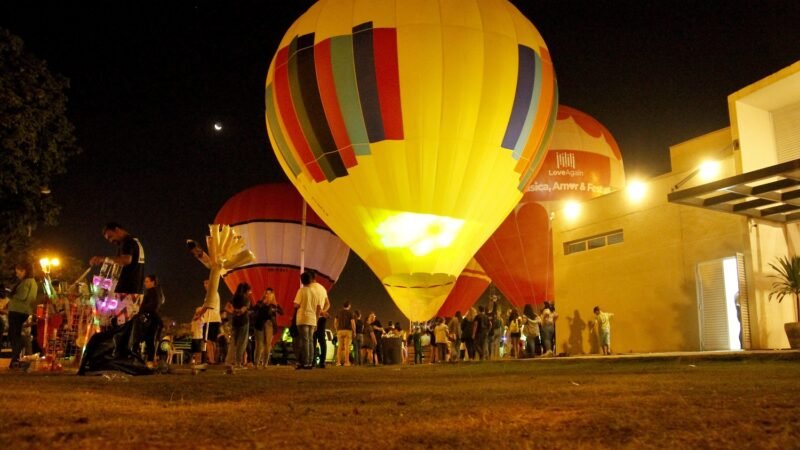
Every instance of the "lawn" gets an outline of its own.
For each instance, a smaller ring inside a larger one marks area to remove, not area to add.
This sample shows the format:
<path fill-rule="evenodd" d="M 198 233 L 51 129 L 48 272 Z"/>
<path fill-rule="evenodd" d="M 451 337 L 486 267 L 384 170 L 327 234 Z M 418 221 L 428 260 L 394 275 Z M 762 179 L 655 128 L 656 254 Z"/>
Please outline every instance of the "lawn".
<path fill-rule="evenodd" d="M 230 376 L 217 369 L 198 375 L 121 376 L 80 377 L 72 375 L 1 373 L 0 378 L 3 393 L 0 402 L 0 448 L 48 447 L 93 448 L 223 448 L 319 447 L 338 448 L 488 448 L 797 448 L 800 444 L 800 358 L 664 359 L 562 359 L 438 365 L 336 368 L 300 372 L 284 367 L 243 371 Z"/>

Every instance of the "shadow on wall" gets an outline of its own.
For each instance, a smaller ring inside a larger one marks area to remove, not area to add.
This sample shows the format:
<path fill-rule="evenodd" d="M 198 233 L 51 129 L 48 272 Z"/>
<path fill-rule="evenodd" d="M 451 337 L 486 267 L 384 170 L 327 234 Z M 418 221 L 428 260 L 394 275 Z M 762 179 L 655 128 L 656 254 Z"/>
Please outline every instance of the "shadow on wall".
<path fill-rule="evenodd" d="M 569 355 L 580 355 L 586 353 L 584 347 L 585 338 L 584 334 L 589 328 L 588 324 L 582 319 L 579 310 L 574 310 L 572 317 L 567 317 L 569 328 L 569 335 L 564 345 L 563 352 Z M 590 339 L 590 343 L 594 342 L 593 349 L 589 349 L 592 353 L 598 351 L 596 340 Z"/>
<path fill-rule="evenodd" d="M 668 345 L 668 347 L 657 349 L 663 351 L 698 351 L 700 350 L 699 311 L 698 297 L 696 281 L 692 278 L 683 283 L 681 290 L 682 299 L 673 299 L 672 309 L 674 314 L 672 322 L 672 326 L 675 349 Z M 671 301 L 664 297 L 663 301 Z"/>
<path fill-rule="evenodd" d="M 590 354 L 600 354 L 601 352 L 599 341 L 599 330 L 597 326 L 597 321 L 593 319 L 587 323 L 588 336 L 589 334 L 588 340 L 590 348 Z"/>

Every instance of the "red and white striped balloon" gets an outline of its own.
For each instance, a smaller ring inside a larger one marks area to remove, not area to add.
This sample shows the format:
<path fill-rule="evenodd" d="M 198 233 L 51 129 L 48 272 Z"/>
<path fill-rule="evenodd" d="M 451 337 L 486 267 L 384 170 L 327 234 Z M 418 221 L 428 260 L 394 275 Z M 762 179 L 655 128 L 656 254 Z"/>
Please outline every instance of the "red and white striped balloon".
<path fill-rule="evenodd" d="M 227 273 L 223 279 L 232 293 L 240 282 L 246 282 L 252 286 L 254 297 L 259 298 L 268 287 L 272 287 L 285 314 L 277 319 L 280 326 L 288 326 L 291 321 L 292 304 L 300 283 L 303 198 L 289 182 L 259 185 L 245 190 L 231 197 L 218 212 L 214 222 L 218 224 L 229 224 L 246 240 L 248 248 L 255 254 L 255 261 Z M 305 247 L 303 260 L 304 268 L 317 271 L 317 281 L 329 290 L 342 272 L 349 254 L 349 248 L 330 229 L 311 208 L 306 208 Z"/>

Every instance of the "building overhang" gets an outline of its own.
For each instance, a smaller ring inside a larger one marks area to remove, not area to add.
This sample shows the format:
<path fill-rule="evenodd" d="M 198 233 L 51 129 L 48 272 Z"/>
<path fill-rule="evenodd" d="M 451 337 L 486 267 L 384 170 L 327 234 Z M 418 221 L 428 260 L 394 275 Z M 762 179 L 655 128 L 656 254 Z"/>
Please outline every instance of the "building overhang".
<path fill-rule="evenodd" d="M 800 222 L 800 158 L 775 165 L 697 186 L 672 192 L 668 196 L 668 202 L 730 213 L 778 223 L 787 223 Z"/>

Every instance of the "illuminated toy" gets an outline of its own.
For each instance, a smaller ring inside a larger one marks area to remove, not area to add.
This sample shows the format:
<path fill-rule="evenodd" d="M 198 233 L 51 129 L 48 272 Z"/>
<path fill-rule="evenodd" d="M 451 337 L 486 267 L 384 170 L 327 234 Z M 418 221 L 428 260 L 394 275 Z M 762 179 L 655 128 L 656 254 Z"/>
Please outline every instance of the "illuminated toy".
<path fill-rule="evenodd" d="M 113 263 L 110 259 L 106 258 L 103 263 L 98 274 L 92 277 L 92 290 L 96 309 L 99 316 L 102 327 L 109 325 L 111 318 L 116 315 L 120 305 L 120 300 L 117 296 L 113 295 L 122 268 L 120 265 Z"/>
<path fill-rule="evenodd" d="M 315 3 L 286 33 L 271 63 L 266 81 L 266 120 L 273 149 L 284 171 L 312 208 L 338 236 L 368 264 L 403 313 L 412 320 L 426 320 L 436 314 L 471 257 L 518 202 L 542 163 L 557 104 L 555 73 L 545 43 L 531 23 L 507 0 L 422 1 L 322 0 Z"/>
<path fill-rule="evenodd" d="M 210 234 L 206 239 L 208 249 L 207 256 L 207 266 L 210 270 L 209 279 L 209 285 L 206 295 L 206 301 L 214 292 L 218 292 L 220 278 L 223 273 L 250 263 L 256 258 L 251 251 L 246 248 L 244 238 L 237 233 L 233 228 L 225 224 L 214 224 L 209 226 Z M 202 262 L 206 258 L 198 259 Z"/>

